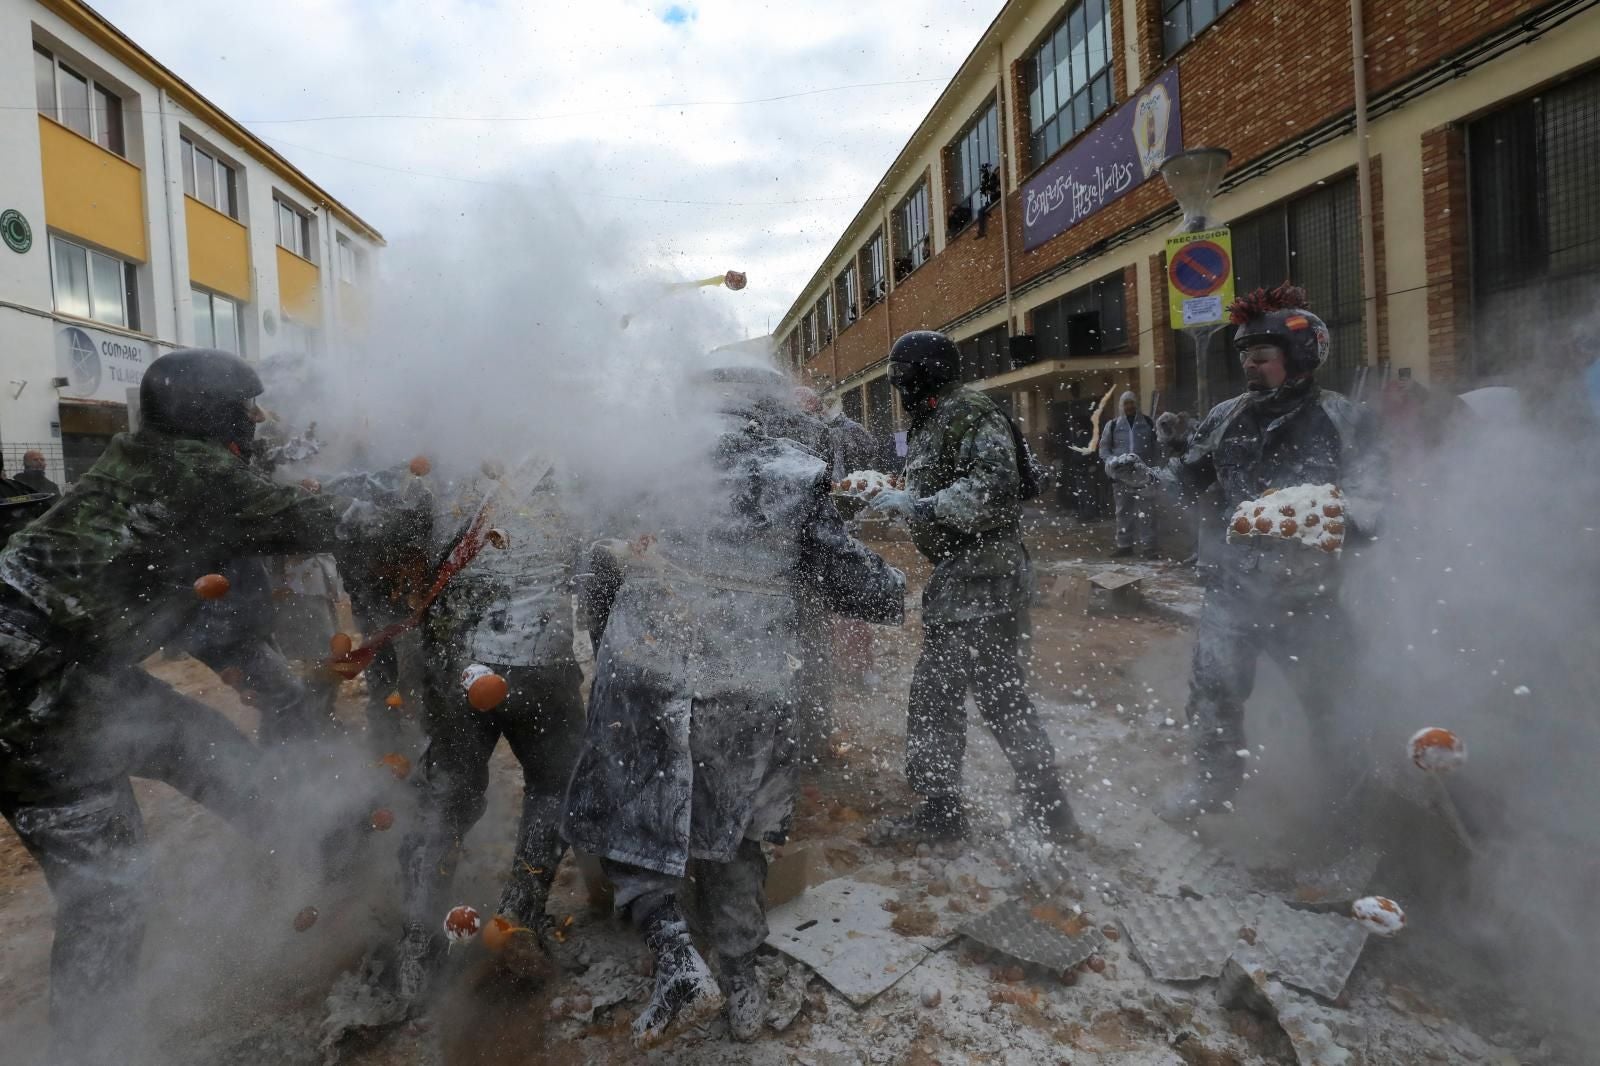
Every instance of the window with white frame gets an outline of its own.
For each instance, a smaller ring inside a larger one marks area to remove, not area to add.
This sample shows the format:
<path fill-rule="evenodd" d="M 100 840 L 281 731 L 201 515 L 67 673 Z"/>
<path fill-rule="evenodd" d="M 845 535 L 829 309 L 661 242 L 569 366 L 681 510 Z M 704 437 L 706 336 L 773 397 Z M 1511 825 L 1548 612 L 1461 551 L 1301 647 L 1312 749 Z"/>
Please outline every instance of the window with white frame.
<path fill-rule="evenodd" d="M 841 332 L 856 320 L 860 312 L 858 276 L 856 265 L 852 261 L 836 278 L 834 288 L 834 299 L 839 321 L 838 325 Z"/>
<path fill-rule="evenodd" d="M 194 287 L 191 291 L 195 342 L 198 347 L 214 348 L 238 354 L 242 352 L 240 340 L 240 306 L 236 301 Z"/>
<path fill-rule="evenodd" d="M 816 304 L 816 312 L 818 327 L 818 349 L 825 347 L 831 343 L 834 335 L 834 318 L 831 291 L 823 294 Z"/>
<path fill-rule="evenodd" d="M 950 208 L 946 234 L 952 235 L 962 230 L 998 199 L 1000 191 L 998 113 L 995 103 L 990 101 L 968 127 L 948 149 L 947 164 L 950 181 Z"/>
<path fill-rule="evenodd" d="M 1112 106 L 1112 91 L 1109 0 L 1079 0 L 1022 64 L 1030 128 L 1029 163 L 1035 169 L 1089 126 Z"/>
<path fill-rule="evenodd" d="M 283 201 L 279 199 L 276 203 L 277 221 L 277 242 L 279 246 L 305 259 L 313 259 L 310 220 L 307 216 Z"/>
<path fill-rule="evenodd" d="M 929 201 L 927 180 L 923 179 L 895 210 L 895 276 L 897 283 L 932 257 L 933 245 L 929 216 Z"/>
<path fill-rule="evenodd" d="M 862 291 L 862 305 L 863 311 L 885 297 L 888 291 L 888 266 L 886 244 L 883 231 L 878 229 L 864 247 L 862 253 L 862 268 L 866 283 Z"/>
<path fill-rule="evenodd" d="M 337 237 L 338 273 L 339 280 L 347 284 L 356 285 L 360 280 L 364 271 L 365 257 L 363 251 L 355 246 L 351 239 L 341 234 Z"/>
<path fill-rule="evenodd" d="M 141 328 L 137 295 L 137 265 L 51 234 L 50 253 L 55 308 L 59 313 L 135 330 Z"/>
<path fill-rule="evenodd" d="M 120 156 L 126 156 L 122 99 L 117 93 L 75 70 L 42 46 L 34 44 L 34 60 L 37 106 L 41 113 Z"/>
<path fill-rule="evenodd" d="M 188 138 L 181 138 L 181 150 L 184 191 L 188 195 L 234 219 L 239 219 L 237 187 L 237 173 L 234 167 L 217 158 L 213 152 L 197 145 Z"/>

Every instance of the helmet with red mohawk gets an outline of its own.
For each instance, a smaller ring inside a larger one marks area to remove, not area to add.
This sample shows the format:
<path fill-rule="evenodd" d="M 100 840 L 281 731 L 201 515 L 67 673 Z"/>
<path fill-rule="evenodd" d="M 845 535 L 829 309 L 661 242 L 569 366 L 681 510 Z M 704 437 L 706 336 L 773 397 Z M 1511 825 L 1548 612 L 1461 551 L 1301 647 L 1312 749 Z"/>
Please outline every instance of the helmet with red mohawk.
<path fill-rule="evenodd" d="M 1234 347 L 1240 351 L 1262 344 L 1270 344 L 1281 348 L 1291 376 L 1313 373 L 1326 362 L 1330 349 L 1330 333 L 1324 322 L 1305 307 L 1307 300 L 1305 290 L 1286 282 L 1272 289 L 1260 288 L 1236 300 L 1229 308 L 1231 321 L 1238 327 L 1234 339 Z"/>

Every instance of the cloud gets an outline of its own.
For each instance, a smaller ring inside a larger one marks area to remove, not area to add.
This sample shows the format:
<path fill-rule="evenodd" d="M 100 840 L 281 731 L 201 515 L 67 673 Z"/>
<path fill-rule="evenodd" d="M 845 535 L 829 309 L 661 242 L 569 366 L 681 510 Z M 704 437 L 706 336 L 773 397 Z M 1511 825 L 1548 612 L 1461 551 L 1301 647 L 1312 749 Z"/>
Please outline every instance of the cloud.
<path fill-rule="evenodd" d="M 502 0 L 450 6 L 411 0 L 330 4 L 323 0 L 255 0 L 231 7 L 222 33 L 213 6 L 193 0 L 154 4 L 101 0 L 97 6 L 109 19 L 390 237 L 433 227 L 481 207 L 481 183 L 534 188 L 545 175 L 558 178 L 599 231 L 621 234 L 623 262 L 693 278 L 729 268 L 747 270 L 752 282 L 745 292 L 716 294 L 744 331 L 759 334 L 777 322 L 999 7 L 998 0 L 973 5 L 916 0 L 881 6 L 826 0 L 803 5 L 712 0 L 677 7 L 694 21 L 689 35 L 652 1 L 600 0 L 584 5 L 529 5 Z"/>

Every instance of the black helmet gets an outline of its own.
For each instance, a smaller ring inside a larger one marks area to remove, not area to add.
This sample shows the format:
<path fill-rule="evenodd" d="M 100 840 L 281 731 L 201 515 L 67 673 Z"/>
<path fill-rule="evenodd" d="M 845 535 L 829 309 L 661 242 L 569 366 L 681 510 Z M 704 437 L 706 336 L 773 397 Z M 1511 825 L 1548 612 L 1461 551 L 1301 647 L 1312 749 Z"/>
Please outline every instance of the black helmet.
<path fill-rule="evenodd" d="M 156 359 L 145 373 L 140 384 L 140 420 L 155 429 L 174 436 L 213 441 L 220 444 L 245 447 L 255 435 L 254 400 L 264 389 L 257 372 L 236 354 L 207 349 L 179 349 Z"/>
<path fill-rule="evenodd" d="M 889 355 L 889 378 L 908 409 L 958 378 L 960 367 L 960 352 L 954 341 L 941 332 L 922 330 L 905 333 L 895 342 Z"/>
<path fill-rule="evenodd" d="M 1238 326 L 1233 344 L 1238 352 L 1260 344 L 1271 344 L 1283 350 L 1286 365 L 1291 375 L 1296 377 L 1316 371 L 1326 362 L 1330 349 L 1330 334 L 1324 322 L 1304 307 L 1308 299 L 1304 290 L 1287 282 L 1271 290 L 1259 289 L 1235 301 L 1230 307 L 1231 321 Z"/>

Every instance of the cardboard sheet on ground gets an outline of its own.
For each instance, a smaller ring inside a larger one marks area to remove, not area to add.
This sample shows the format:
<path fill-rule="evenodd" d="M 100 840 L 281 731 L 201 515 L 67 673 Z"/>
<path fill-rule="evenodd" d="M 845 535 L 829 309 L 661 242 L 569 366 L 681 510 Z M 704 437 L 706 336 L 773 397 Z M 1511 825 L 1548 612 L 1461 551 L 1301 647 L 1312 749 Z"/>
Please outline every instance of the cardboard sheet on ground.
<path fill-rule="evenodd" d="M 863 1005 L 895 984 L 931 954 L 955 939 L 955 932 L 925 936 L 904 936 L 890 928 L 896 915 L 884 909 L 884 902 L 898 897 L 895 889 L 850 878 L 837 878 L 814 887 L 768 914 L 769 934 L 764 943 L 812 968 L 828 983 L 857 1006 Z"/>
<path fill-rule="evenodd" d="M 1017 899 L 997 905 L 986 914 L 963 925 L 959 932 L 977 942 L 1021 961 L 1034 964 L 1058 973 L 1070 970 L 1102 949 L 1107 941 L 1099 929 L 1091 926 L 1074 936 L 1034 916 L 1028 901 Z"/>

